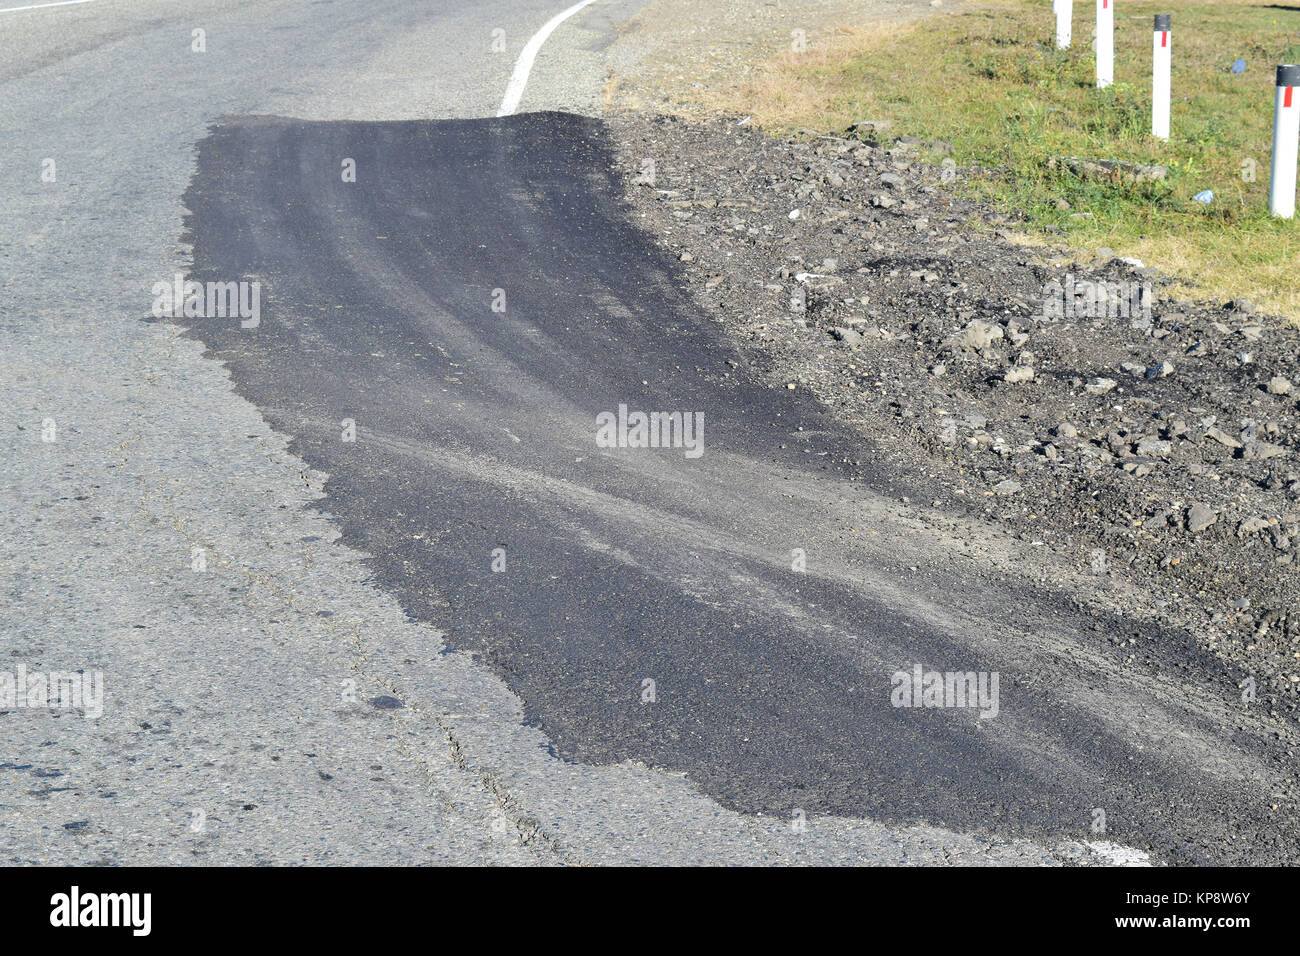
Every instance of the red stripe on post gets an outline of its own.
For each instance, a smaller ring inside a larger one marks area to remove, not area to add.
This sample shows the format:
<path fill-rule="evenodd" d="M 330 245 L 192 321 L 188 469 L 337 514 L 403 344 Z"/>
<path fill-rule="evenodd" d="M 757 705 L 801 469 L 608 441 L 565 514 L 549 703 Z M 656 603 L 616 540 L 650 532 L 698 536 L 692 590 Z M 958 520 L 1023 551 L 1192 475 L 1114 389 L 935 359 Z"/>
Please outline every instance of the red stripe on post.
<path fill-rule="evenodd" d="M 1284 101 L 1283 104 L 1284 108 L 1290 108 L 1292 105 L 1294 87 L 1285 87 Z"/>
<path fill-rule="evenodd" d="M 1162 48 L 1168 46 L 1168 39 L 1169 35 L 1167 31 L 1163 31 L 1161 35 L 1161 44 Z"/>

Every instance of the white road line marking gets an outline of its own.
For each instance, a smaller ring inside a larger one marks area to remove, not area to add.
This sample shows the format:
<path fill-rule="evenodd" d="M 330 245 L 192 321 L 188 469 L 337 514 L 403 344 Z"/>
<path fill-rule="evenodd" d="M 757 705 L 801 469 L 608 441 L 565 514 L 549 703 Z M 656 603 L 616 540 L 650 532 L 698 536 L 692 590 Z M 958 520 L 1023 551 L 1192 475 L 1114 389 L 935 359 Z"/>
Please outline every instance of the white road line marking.
<path fill-rule="evenodd" d="M 516 110 L 525 90 L 531 68 L 538 52 L 548 37 L 558 25 L 596 0 L 582 0 L 576 4 L 553 17 L 536 34 L 532 36 L 522 51 L 513 71 L 500 107 L 497 113 L 498 117 L 510 115 Z M 71 0 L 71 2 L 84 2 L 84 0 Z"/>
<path fill-rule="evenodd" d="M 56 2 L 49 2 L 9 8 L 0 8 L 0 13 L 15 12 L 42 8 L 95 2 L 95 0 L 56 0 Z"/>

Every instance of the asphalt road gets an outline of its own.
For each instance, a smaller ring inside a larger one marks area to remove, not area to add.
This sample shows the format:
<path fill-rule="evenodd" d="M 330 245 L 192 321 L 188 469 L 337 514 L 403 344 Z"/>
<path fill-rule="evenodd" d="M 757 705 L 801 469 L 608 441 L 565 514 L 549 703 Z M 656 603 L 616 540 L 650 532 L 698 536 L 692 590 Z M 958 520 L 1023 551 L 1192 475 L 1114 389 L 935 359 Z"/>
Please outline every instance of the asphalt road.
<path fill-rule="evenodd" d="M 1083 616 L 1029 580 L 1018 547 L 985 529 L 951 527 L 898 500 L 929 500 L 874 467 L 872 446 L 832 427 L 813 403 L 748 371 L 620 203 L 603 125 L 554 111 L 492 120 L 516 53 L 557 7 L 546 3 L 96 3 L 0 15 L 0 124 L 7 142 L 0 235 L 0 387 L 6 439 L 0 545 L 4 647 L 29 669 L 102 669 L 107 690 L 103 718 L 16 709 L 2 715 L 0 830 L 7 862 L 1054 862 L 1068 843 L 1112 841 L 1175 862 L 1294 860 L 1296 831 L 1273 818 L 1274 745 L 1239 716 L 1237 681 L 1175 634 L 1153 635 L 1155 667 L 1128 667 L 1113 639 L 1127 623 Z M 598 3 L 556 32 L 539 57 L 521 108 L 597 112 L 610 29 L 640 3 Z M 258 324 L 223 318 L 148 321 L 153 286 L 179 271 L 196 280 L 259 282 Z M 999 673 L 999 710 L 893 707 L 891 674 L 913 667 Z M 595 416 L 618 409 L 703 413 L 704 451 L 599 447 Z M 969 556 L 971 540 L 1006 558 L 1001 572 Z"/>

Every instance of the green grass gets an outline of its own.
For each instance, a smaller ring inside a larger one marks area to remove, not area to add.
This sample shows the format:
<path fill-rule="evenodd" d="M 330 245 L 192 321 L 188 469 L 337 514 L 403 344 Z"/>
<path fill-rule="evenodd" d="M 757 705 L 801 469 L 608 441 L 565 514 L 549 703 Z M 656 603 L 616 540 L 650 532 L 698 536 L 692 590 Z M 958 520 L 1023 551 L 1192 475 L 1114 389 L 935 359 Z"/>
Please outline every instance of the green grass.
<path fill-rule="evenodd" d="M 1276 64 L 1300 60 L 1300 10 L 1275 9 L 1258 2 L 1118 3 L 1114 86 L 1095 89 L 1092 3 L 1075 3 L 1074 48 L 1057 52 L 1050 0 L 1016 3 L 994 0 L 897 29 L 840 33 L 806 54 L 787 54 L 769 65 L 761 77 L 738 91 L 744 110 L 769 129 L 843 129 L 858 119 L 888 119 L 892 132 L 948 141 L 960 166 L 993 169 L 994 173 L 961 179 L 958 188 L 1028 214 L 1034 230 L 1053 224 L 1067 231 L 1067 243 L 1080 248 L 1107 246 L 1181 276 L 1206 298 L 1246 297 L 1287 317 L 1300 318 L 1300 220 L 1281 222 L 1267 216 Z M 1172 137 L 1164 145 L 1150 136 L 1152 14 L 1173 12 L 1174 44 Z M 1164 182 L 1130 185 L 1091 183 L 1046 167 L 1049 158 L 1064 155 L 1160 164 L 1171 170 Z M 1216 195 L 1208 207 L 1191 199 L 1206 188 Z M 1231 74 L 1230 64 L 1239 57 L 1248 63 L 1244 74 Z M 1242 177 L 1253 159 L 1255 181 Z M 1061 198 L 1072 206 L 1067 212 L 1056 208 Z"/>

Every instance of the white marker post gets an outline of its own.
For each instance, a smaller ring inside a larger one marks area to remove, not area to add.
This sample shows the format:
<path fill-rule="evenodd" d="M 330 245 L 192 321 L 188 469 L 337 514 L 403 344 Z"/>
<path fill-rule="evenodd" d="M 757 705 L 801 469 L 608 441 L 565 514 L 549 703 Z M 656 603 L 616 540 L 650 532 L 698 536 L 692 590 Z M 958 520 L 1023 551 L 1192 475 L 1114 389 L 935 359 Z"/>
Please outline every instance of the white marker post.
<path fill-rule="evenodd" d="M 1168 141 L 1170 134 L 1172 41 L 1171 14 L 1154 16 L 1153 59 L 1153 93 L 1152 132 L 1155 137 Z"/>
<path fill-rule="evenodd" d="M 1114 17 L 1113 0 L 1096 0 L 1096 84 L 1099 89 L 1112 85 L 1114 73 Z"/>
<path fill-rule="evenodd" d="M 1295 217 L 1298 153 L 1300 149 L 1300 65 L 1278 65 L 1275 110 L 1275 120 L 1270 197 L 1270 214 L 1276 217 L 1290 219 Z"/>
<path fill-rule="evenodd" d="M 1056 16 L 1056 43 L 1058 49 L 1063 50 L 1070 48 L 1072 37 L 1073 0 L 1052 0 Z"/>

